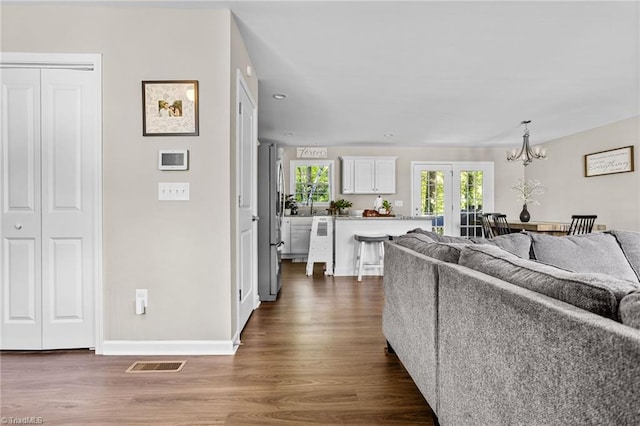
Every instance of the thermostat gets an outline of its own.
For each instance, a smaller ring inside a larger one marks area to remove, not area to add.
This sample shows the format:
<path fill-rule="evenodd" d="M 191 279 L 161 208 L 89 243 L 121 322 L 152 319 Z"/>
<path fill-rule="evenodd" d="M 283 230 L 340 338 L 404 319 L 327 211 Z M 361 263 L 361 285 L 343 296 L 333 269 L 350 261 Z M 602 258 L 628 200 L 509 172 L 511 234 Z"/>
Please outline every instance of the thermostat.
<path fill-rule="evenodd" d="M 159 170 L 188 170 L 188 150 L 159 150 Z"/>

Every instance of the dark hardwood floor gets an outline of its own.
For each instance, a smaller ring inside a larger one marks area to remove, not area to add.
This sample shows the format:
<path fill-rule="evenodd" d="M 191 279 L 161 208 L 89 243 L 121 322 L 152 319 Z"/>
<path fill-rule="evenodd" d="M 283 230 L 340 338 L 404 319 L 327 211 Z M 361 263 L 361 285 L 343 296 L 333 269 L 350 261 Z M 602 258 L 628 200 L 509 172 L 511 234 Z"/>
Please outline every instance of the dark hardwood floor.
<path fill-rule="evenodd" d="M 142 357 L 96 356 L 91 351 L 2 352 L 0 359 L 1 379 L 1 419 L 3 424 L 29 417 L 46 425 L 132 425 L 139 424 L 172 425 L 259 424 L 434 424 L 431 410 L 396 357 L 385 353 L 385 340 L 381 330 L 381 314 L 383 299 L 382 278 L 365 277 L 361 283 L 350 277 L 324 277 L 318 267 L 313 277 L 305 277 L 305 263 L 283 263 L 283 286 L 279 300 L 263 304 L 253 314 L 242 335 L 243 344 L 234 356 Z M 187 359 L 186 366 L 177 373 L 126 374 L 126 370 L 135 360 L 164 360 Z"/>

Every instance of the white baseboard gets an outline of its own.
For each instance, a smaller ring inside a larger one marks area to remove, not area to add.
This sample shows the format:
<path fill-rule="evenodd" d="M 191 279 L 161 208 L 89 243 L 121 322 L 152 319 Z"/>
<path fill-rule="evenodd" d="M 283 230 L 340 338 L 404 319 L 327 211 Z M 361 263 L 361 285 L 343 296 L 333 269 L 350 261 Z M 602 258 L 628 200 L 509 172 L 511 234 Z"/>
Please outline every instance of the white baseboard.
<path fill-rule="evenodd" d="M 102 347 L 102 355 L 143 355 L 147 356 L 160 355 L 234 355 L 238 346 L 232 341 L 201 341 L 197 340 L 181 341 L 141 341 L 116 340 L 112 341 L 104 341 Z"/>

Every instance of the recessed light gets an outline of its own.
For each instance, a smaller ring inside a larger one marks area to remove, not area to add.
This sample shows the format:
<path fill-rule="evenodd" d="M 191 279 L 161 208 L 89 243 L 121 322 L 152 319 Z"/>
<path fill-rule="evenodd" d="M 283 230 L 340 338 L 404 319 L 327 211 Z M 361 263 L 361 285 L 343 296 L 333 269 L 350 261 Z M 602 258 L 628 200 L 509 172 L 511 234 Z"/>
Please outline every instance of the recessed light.
<path fill-rule="evenodd" d="M 295 134 L 291 132 L 285 132 L 284 135 L 287 136 L 292 136 Z"/>
<path fill-rule="evenodd" d="M 273 94 L 273 98 L 279 100 L 285 99 L 287 96 L 286 94 L 276 93 L 278 94 Z"/>
<path fill-rule="evenodd" d="M 388 133 L 383 135 L 385 137 L 393 137 L 394 135 L 395 134 Z"/>

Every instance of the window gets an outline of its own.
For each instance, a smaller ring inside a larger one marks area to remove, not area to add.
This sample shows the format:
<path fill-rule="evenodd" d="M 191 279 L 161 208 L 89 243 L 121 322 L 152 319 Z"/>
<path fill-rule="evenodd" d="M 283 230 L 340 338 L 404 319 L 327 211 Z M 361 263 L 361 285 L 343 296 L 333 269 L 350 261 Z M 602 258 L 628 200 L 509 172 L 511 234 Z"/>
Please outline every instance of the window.
<path fill-rule="evenodd" d="M 290 192 L 294 197 L 297 202 L 303 205 L 313 204 L 329 204 L 333 196 L 333 160 L 327 160 L 323 161 L 313 160 L 306 161 L 300 160 L 292 160 L 290 163 Z"/>

